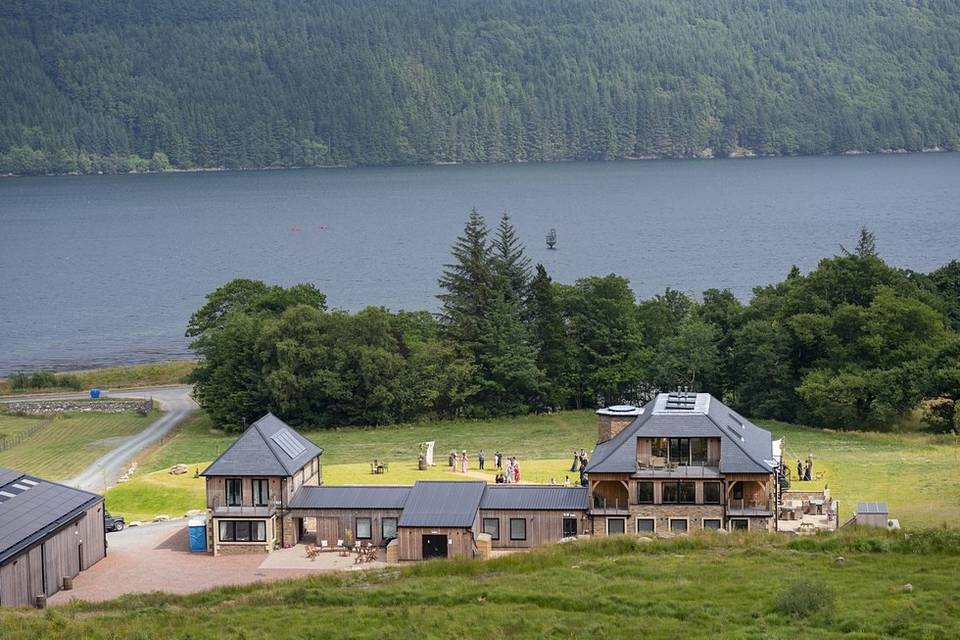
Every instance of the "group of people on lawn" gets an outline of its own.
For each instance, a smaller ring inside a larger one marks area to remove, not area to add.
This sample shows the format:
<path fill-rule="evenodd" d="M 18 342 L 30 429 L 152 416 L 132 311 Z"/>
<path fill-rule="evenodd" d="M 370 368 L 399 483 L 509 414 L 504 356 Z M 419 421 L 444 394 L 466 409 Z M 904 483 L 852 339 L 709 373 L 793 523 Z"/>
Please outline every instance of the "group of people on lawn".
<path fill-rule="evenodd" d="M 810 454 L 807 459 L 805 465 L 799 458 L 797 461 L 797 477 L 798 481 L 812 481 L 812 475 L 813 463 L 812 454 Z"/>
<path fill-rule="evenodd" d="M 497 471 L 496 483 L 519 483 L 521 479 L 520 463 L 515 456 L 506 457 L 506 468 L 504 468 L 504 455 L 498 450 L 494 455 L 494 464 Z M 454 450 L 449 453 L 448 466 L 454 472 L 467 473 L 469 469 L 469 455 L 465 449 L 459 454 Z M 484 470 L 486 460 L 484 450 L 480 449 L 477 456 L 478 470 Z"/>

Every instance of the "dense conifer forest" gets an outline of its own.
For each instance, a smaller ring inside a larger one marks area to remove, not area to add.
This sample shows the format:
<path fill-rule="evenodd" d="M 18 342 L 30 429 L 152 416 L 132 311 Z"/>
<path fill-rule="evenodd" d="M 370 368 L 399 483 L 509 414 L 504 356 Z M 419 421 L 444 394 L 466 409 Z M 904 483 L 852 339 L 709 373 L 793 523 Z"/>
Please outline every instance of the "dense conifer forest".
<path fill-rule="evenodd" d="M 565 2 L 538 0 L 159 0 L 147 3 L 113 0 L 8 0 L 0 6 L 0 173 L 100 172 L 201 167 L 254 167 L 718 156 L 737 154 L 809 154 L 960 147 L 960 3 L 956 0 L 779 0 L 600 0 Z"/>

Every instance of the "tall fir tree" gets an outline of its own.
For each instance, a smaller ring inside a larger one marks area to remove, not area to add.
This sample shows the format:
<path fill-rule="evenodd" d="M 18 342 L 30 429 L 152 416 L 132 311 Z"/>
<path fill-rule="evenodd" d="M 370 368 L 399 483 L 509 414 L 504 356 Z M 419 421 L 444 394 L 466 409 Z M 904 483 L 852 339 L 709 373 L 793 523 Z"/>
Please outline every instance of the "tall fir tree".
<path fill-rule="evenodd" d="M 444 265 L 444 270 L 439 280 L 439 285 L 442 290 L 438 297 L 441 302 L 440 321 L 446 335 L 462 348 L 475 349 L 479 336 L 479 322 L 487 308 L 494 285 L 491 246 L 488 240 L 489 232 L 484 219 L 474 208 L 470 213 L 462 235 L 458 237 L 452 248 L 453 263 Z"/>
<path fill-rule="evenodd" d="M 504 210 L 492 244 L 494 260 L 494 272 L 503 282 L 498 284 L 506 287 L 505 293 L 522 306 L 526 304 L 530 280 L 531 261 L 525 254 L 525 248 L 518 238 L 509 215 Z"/>

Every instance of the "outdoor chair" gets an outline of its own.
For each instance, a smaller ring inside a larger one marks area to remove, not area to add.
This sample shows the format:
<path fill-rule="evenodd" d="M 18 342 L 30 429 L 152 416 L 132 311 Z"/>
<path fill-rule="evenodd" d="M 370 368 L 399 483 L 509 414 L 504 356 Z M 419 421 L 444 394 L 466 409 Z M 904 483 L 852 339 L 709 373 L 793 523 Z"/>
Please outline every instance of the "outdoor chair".
<path fill-rule="evenodd" d="M 346 556 L 349 553 L 344 545 L 344 540 L 338 538 L 336 547 L 339 552 L 339 555 L 342 557 Z"/>
<path fill-rule="evenodd" d="M 322 552 L 326 552 L 331 550 L 331 548 L 327 540 L 321 540 L 320 543 L 320 549 Z"/>
<path fill-rule="evenodd" d="M 370 470 L 371 474 L 375 474 L 377 473 L 375 465 L 371 461 L 370 466 Z"/>

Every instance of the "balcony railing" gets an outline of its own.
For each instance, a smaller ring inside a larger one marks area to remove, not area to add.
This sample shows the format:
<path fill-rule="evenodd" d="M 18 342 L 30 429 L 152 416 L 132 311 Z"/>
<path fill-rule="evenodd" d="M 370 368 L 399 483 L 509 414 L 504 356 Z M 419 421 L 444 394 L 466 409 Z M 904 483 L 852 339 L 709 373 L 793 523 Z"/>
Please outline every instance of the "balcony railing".
<path fill-rule="evenodd" d="M 681 478 L 720 478 L 719 461 L 714 459 L 709 459 L 690 465 L 684 465 L 668 462 L 665 458 L 649 457 L 637 459 L 637 475 L 648 477 Z"/>
<path fill-rule="evenodd" d="M 735 499 L 731 498 L 728 503 L 727 508 L 728 515 L 770 515 L 774 513 L 773 501 L 764 499 Z"/>
<path fill-rule="evenodd" d="M 275 510 L 273 505 L 264 506 L 242 505 L 229 505 L 224 497 L 219 494 L 210 495 L 209 506 L 214 515 L 225 516 L 266 517 L 272 516 Z"/>
<path fill-rule="evenodd" d="M 600 495 L 594 495 L 591 512 L 601 514 L 624 514 L 629 513 L 628 500 L 625 498 L 608 499 L 607 497 Z"/>

